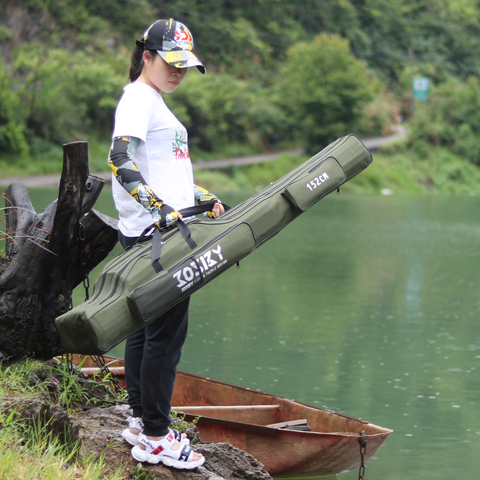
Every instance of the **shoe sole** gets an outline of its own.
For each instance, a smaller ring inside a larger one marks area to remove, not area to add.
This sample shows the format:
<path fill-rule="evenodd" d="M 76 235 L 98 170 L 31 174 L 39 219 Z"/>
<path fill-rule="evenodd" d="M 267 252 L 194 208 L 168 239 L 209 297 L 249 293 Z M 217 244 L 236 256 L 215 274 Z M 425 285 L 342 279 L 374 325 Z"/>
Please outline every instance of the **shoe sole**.
<path fill-rule="evenodd" d="M 140 462 L 144 462 L 154 464 L 162 463 L 167 466 L 182 470 L 185 469 L 190 470 L 198 467 L 202 465 L 206 461 L 204 456 L 201 460 L 188 462 L 173 459 L 173 458 L 162 455 L 156 455 L 150 454 L 145 451 L 138 446 L 135 446 L 131 452 L 134 459 Z"/>
<path fill-rule="evenodd" d="M 133 434 L 128 430 L 130 429 L 125 429 L 121 434 L 124 439 L 130 444 L 133 446 L 137 446 L 139 442 L 138 439 L 138 435 Z"/>

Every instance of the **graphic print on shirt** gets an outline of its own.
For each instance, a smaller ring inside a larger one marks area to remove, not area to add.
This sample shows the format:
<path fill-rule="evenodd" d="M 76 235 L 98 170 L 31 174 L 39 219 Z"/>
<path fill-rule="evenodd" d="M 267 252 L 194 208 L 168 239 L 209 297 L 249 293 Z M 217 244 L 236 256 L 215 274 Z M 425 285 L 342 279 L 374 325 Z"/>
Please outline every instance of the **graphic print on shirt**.
<path fill-rule="evenodd" d="M 186 132 L 184 128 L 178 127 L 175 131 L 175 137 L 174 141 L 172 145 L 172 149 L 176 160 L 184 160 L 190 158 L 189 153 Z"/>

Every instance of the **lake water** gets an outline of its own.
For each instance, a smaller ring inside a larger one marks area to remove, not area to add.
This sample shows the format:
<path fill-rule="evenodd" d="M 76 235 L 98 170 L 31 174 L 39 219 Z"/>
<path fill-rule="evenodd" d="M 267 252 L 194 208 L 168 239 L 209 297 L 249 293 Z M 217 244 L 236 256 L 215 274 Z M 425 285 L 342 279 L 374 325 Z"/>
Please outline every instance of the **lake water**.
<path fill-rule="evenodd" d="M 192 296 L 189 334 L 179 369 L 294 399 L 361 418 L 395 431 L 367 464 L 365 478 L 369 480 L 450 480 L 460 478 L 479 479 L 480 453 L 480 200 L 475 197 L 352 196 L 331 194 L 244 260 Z M 95 207 L 102 212 L 115 215 L 107 190 Z M 46 206 L 45 191 L 32 191 L 35 207 Z M 339 475 L 339 480 L 358 479 L 358 471 Z M 226 203 L 237 204 L 241 199 L 222 195 Z M 75 303 L 81 302 L 83 290 L 76 289 Z M 121 346 L 110 353 L 123 356 Z"/>

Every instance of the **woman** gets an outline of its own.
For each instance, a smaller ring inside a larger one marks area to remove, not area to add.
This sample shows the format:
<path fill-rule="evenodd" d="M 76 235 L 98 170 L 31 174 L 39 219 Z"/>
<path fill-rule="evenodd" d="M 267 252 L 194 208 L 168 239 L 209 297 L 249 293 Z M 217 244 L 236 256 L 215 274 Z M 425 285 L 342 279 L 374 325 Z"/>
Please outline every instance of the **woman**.
<path fill-rule="evenodd" d="M 154 223 L 162 230 L 174 228 L 177 219 L 182 218 L 178 211 L 195 203 L 217 200 L 209 215 L 217 218 L 225 209 L 214 195 L 194 184 L 192 167 L 189 155 L 186 130 L 164 103 L 162 93 L 173 93 L 184 80 L 190 67 L 195 67 L 204 74 L 205 68 L 193 52 L 193 38 L 186 26 L 179 22 L 170 20 L 159 20 L 149 27 L 141 40 L 137 41 L 132 57 L 129 83 L 125 88 L 116 110 L 114 131 L 109 163 L 116 181 L 112 183 L 113 196 L 119 216 L 119 240 L 127 251 L 146 228 Z M 191 449 L 187 437 L 169 428 L 171 401 L 176 371 L 187 332 L 189 299 L 186 299 L 150 323 L 145 328 L 128 338 L 125 351 L 125 368 L 129 403 L 134 415 L 128 419 L 130 426 L 121 433 L 132 446 L 132 455 L 138 461 L 163 464 L 187 470 L 204 464 L 205 458 Z"/>

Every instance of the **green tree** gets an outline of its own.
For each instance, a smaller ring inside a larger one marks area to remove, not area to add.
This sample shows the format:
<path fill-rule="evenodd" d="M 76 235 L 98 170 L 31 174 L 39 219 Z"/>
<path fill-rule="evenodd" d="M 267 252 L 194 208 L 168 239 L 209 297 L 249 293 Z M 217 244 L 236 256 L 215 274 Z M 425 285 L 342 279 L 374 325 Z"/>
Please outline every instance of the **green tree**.
<path fill-rule="evenodd" d="M 66 94 L 71 105 L 73 105 L 77 113 L 76 116 L 81 119 L 80 131 L 89 132 L 98 138 L 103 136 L 107 138 L 111 135 L 113 124 L 113 117 L 115 108 L 123 88 L 128 81 L 127 75 L 129 66 L 129 58 L 125 55 L 93 55 L 87 50 L 75 53 L 71 59 L 71 66 L 65 74 L 64 78 Z"/>
<path fill-rule="evenodd" d="M 367 61 L 369 65 L 392 90 L 396 88 L 404 70 L 413 63 L 419 65 L 430 64 L 433 72 L 439 81 L 444 81 L 447 76 L 457 76 L 465 79 L 471 74 L 480 74 L 480 15 L 477 0 L 420 0 L 413 2 L 406 0 L 351 0 L 355 7 L 356 14 L 367 43 L 352 41 L 352 47 L 356 56 Z"/>
<path fill-rule="evenodd" d="M 35 144 L 34 151 L 39 148 L 37 140 L 41 139 L 56 143 L 64 142 L 66 133 L 77 122 L 78 118 L 73 107 L 69 102 L 65 90 L 65 75 L 71 64 L 70 56 L 67 51 L 58 49 L 45 50 L 40 43 L 31 43 L 16 50 L 15 57 L 13 77 L 17 85 L 17 90 L 20 97 L 26 126 L 27 137 L 30 144 Z"/>
<path fill-rule="evenodd" d="M 8 126 L 8 138 L 6 133 L 2 134 L 4 151 L 26 153 L 25 147 L 20 148 L 22 135 L 28 143 L 32 154 L 38 153 L 43 149 L 49 149 L 52 144 L 62 144 L 86 135 L 99 137 L 103 135 L 110 135 L 113 123 L 113 112 L 123 87 L 127 81 L 128 57 L 93 54 L 87 50 L 72 54 L 64 49 L 44 49 L 41 43 L 36 42 L 24 45 L 12 52 L 15 58 L 8 76 L 4 73 L 1 82 L 11 87 L 3 89 L 0 95 L 5 98 L 0 107 L 5 113 L 0 114 L 0 122 Z"/>
<path fill-rule="evenodd" d="M 186 23 L 192 31 L 197 52 L 209 70 L 225 72 L 240 78 L 247 78 L 254 82 L 267 83 L 275 70 L 275 63 L 279 58 L 283 58 L 285 50 L 293 40 L 297 40 L 302 31 L 301 25 L 289 15 L 289 3 L 285 0 L 245 0 L 241 1 L 221 0 L 179 0 L 173 5 L 159 5 L 158 14 L 162 17 L 173 16 L 178 20 Z"/>
<path fill-rule="evenodd" d="M 292 129 L 302 131 L 305 139 L 305 147 L 309 153 L 317 151 L 336 138 L 359 130 L 363 121 L 365 105 L 373 99 L 378 86 L 364 64 L 356 59 L 350 51 L 348 41 L 337 35 L 320 34 L 312 42 L 301 42 L 294 45 L 287 51 L 287 60 L 280 70 L 275 88 L 278 103 L 284 107 L 291 120 Z"/>
<path fill-rule="evenodd" d="M 465 82 L 452 77 L 440 85 L 432 87 L 428 103 L 421 104 L 417 101 L 416 113 L 411 126 L 410 141 L 412 146 L 419 151 L 425 151 L 433 145 L 443 146 L 448 148 L 453 152 L 480 166 L 480 144 L 478 140 L 480 136 L 480 82 L 478 77 L 472 76 Z"/>
<path fill-rule="evenodd" d="M 22 112 L 20 96 L 11 81 L 11 77 L 3 61 L 0 58 L 0 150 L 23 155 L 29 154 L 29 147 L 25 135 L 25 120 Z"/>
<path fill-rule="evenodd" d="M 179 118 L 188 127 L 190 144 L 195 148 L 208 152 L 223 149 L 233 143 L 242 144 L 251 144 L 258 148 L 268 147 L 275 135 L 285 122 L 283 112 L 275 105 L 269 97 L 268 92 L 261 89 L 252 90 L 250 82 L 236 78 L 231 75 L 224 73 L 201 75 L 193 70 L 187 77 L 181 89 L 171 95 L 165 95 L 165 99 Z"/>

